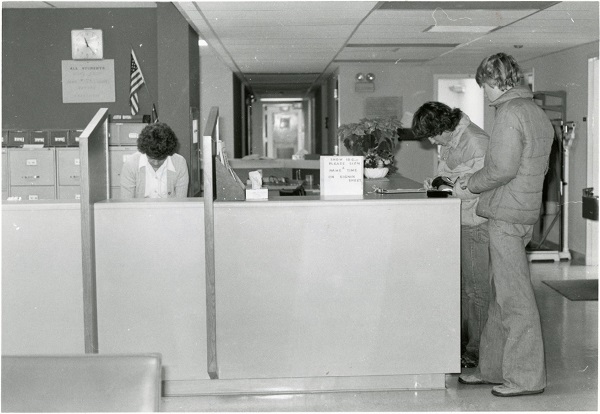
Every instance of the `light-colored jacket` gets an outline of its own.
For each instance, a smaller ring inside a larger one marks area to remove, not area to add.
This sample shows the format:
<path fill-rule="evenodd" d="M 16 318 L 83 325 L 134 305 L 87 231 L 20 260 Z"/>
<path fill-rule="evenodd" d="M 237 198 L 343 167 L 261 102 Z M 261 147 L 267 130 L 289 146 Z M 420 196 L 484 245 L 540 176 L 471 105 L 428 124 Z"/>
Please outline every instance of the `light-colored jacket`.
<path fill-rule="evenodd" d="M 145 193 L 146 167 L 139 167 L 139 161 L 142 154 L 137 152 L 127 158 L 122 168 L 121 177 L 121 191 L 120 198 L 126 199 L 135 198 L 145 198 Z M 167 184 L 168 198 L 183 198 L 187 197 L 189 180 L 187 164 L 184 157 L 178 154 L 174 154 L 170 157 L 176 171 L 167 171 Z"/>
<path fill-rule="evenodd" d="M 485 154 L 487 150 L 489 141 L 489 136 L 480 128 L 471 122 L 469 118 L 466 114 L 462 114 L 459 126 L 465 128 L 461 134 L 456 136 L 447 146 L 442 146 L 440 152 L 440 159 L 437 172 L 438 176 L 446 176 L 455 182 L 457 178 L 473 174 L 483 167 Z M 487 221 L 485 218 L 481 217 L 476 214 L 476 209 L 479 197 L 472 194 L 469 196 L 463 193 L 461 204 L 461 225 L 470 226 L 474 226 Z"/>
<path fill-rule="evenodd" d="M 496 107 L 496 117 L 490 139 L 489 148 L 484 161 L 484 167 L 473 175 L 468 182 L 468 189 L 474 193 L 480 193 L 480 199 L 476 213 L 485 217 L 517 224 L 533 224 L 538 220 L 541 206 L 543 185 L 554 135 L 554 129 L 546 114 L 533 100 L 533 95 L 527 86 L 517 86 L 507 91 L 491 104 Z"/>

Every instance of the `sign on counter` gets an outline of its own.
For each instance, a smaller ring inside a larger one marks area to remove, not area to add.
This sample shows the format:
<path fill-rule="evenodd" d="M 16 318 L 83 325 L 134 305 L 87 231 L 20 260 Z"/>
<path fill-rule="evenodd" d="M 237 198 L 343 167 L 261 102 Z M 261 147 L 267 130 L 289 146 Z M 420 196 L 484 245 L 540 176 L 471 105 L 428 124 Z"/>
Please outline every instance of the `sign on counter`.
<path fill-rule="evenodd" d="M 325 196 L 330 195 L 363 195 L 363 178 L 364 156 L 320 156 L 320 194 Z"/>

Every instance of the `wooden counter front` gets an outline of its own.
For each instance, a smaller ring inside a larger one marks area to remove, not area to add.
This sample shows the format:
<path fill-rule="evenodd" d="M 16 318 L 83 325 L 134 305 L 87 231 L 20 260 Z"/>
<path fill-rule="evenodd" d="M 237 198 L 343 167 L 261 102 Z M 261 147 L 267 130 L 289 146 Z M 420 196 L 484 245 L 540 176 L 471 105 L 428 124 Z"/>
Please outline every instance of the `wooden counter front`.
<path fill-rule="evenodd" d="M 460 372 L 460 201 L 456 199 L 427 199 L 424 194 L 383 195 L 369 194 L 352 199 L 347 197 L 286 197 L 264 202 L 218 202 L 214 203 L 217 380 L 207 374 L 207 332 L 204 213 L 203 199 L 105 201 L 94 204 L 99 353 L 159 352 L 163 355 L 165 395 L 301 392 L 444 388 L 446 373 Z M 79 205 L 74 203 L 3 205 L 3 353 L 83 353 L 83 331 Z M 35 242 L 40 255 L 23 262 L 20 250 Z"/>
<path fill-rule="evenodd" d="M 443 374 L 460 371 L 460 201 L 456 199 L 428 199 L 422 194 L 355 200 L 282 200 L 263 203 L 244 203 L 224 202 L 215 204 L 215 229 L 217 340 L 220 379 L 306 377 L 356 377 Z"/>

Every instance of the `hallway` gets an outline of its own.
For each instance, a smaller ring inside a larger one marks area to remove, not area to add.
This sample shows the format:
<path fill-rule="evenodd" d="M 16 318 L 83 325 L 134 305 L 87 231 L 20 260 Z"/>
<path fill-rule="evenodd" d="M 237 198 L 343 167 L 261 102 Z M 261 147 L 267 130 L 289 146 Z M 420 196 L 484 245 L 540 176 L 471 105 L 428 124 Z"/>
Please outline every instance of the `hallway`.
<path fill-rule="evenodd" d="M 346 392 L 278 395 L 175 397 L 162 398 L 162 411 L 171 412 L 225 411 L 300 412 L 325 411 L 399 411 L 404 412 L 427 411 L 598 411 L 598 301 L 570 301 L 546 285 L 541 281 L 551 280 L 598 279 L 598 267 L 573 265 L 569 262 L 553 263 L 531 263 L 532 279 L 541 316 L 545 345 L 548 385 L 543 394 L 509 398 L 493 397 L 490 392 L 492 386 L 468 386 L 457 383 L 458 374 L 446 375 L 446 389 L 426 391 Z"/>

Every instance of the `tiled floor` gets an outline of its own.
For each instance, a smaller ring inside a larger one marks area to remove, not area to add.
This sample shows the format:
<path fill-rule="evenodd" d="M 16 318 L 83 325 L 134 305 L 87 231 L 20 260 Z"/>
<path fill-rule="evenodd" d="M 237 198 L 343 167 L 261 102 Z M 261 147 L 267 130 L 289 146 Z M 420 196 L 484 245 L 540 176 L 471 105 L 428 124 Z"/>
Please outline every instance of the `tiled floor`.
<path fill-rule="evenodd" d="M 228 396 L 172 397 L 163 399 L 163 411 L 177 412 L 222 411 L 297 411 L 400 411 L 404 412 L 423 411 L 598 411 L 598 301 L 570 301 L 541 282 L 545 280 L 598 279 L 598 267 L 573 265 L 569 262 L 553 263 L 531 263 L 531 272 L 541 316 L 545 343 L 548 385 L 543 394 L 508 398 L 493 397 L 490 392 L 491 386 L 467 386 L 457 383 L 458 374 L 446 375 L 446 390 L 420 391 L 368 392 L 359 393 L 349 392 L 261 396 Z"/>

